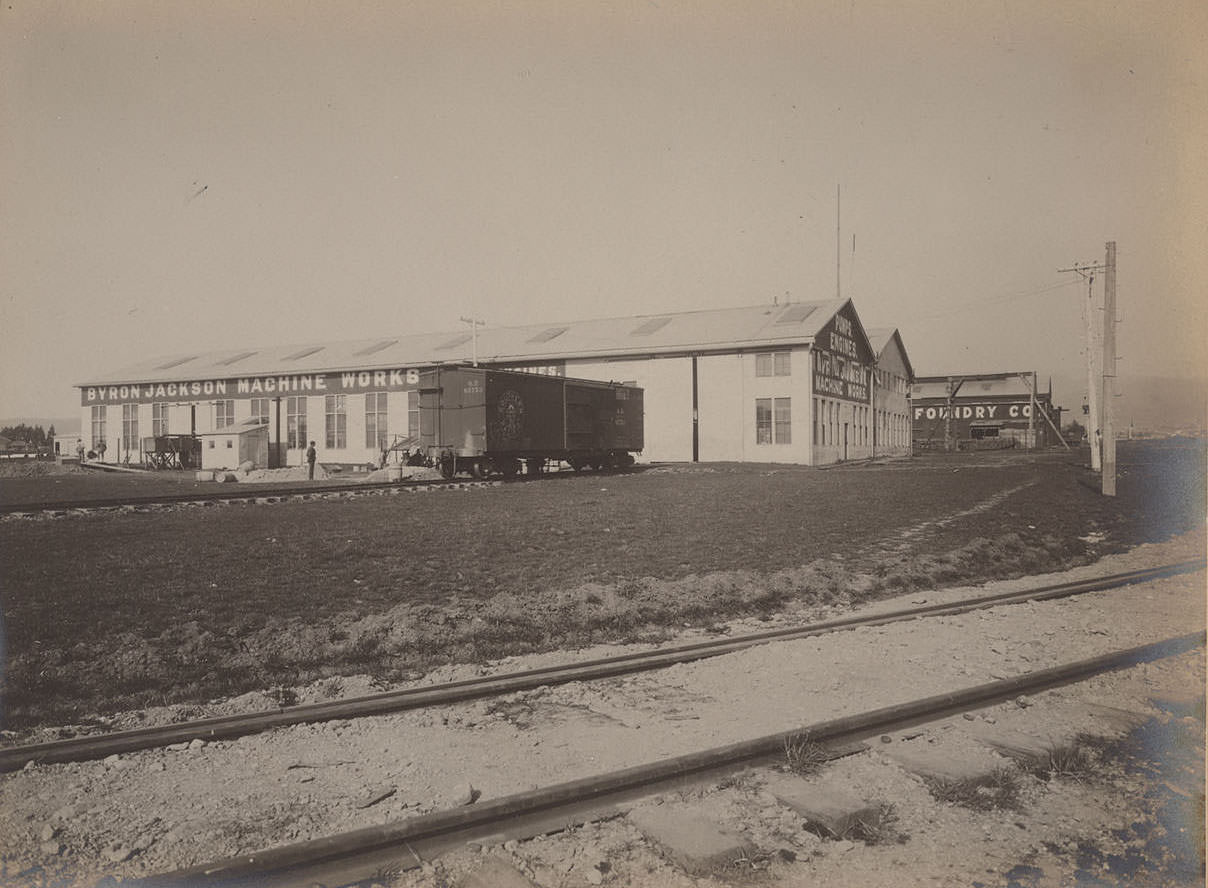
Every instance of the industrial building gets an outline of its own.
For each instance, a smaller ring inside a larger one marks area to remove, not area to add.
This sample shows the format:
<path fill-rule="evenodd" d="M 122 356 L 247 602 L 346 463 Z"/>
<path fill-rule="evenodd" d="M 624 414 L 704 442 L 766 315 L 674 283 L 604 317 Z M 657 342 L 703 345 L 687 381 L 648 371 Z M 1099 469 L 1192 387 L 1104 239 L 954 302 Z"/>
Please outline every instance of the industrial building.
<path fill-rule="evenodd" d="M 418 379 L 424 369 L 460 363 L 639 385 L 645 390 L 645 461 L 734 461 L 815 464 L 908 453 L 912 442 L 909 402 L 913 371 L 898 331 L 881 329 L 870 339 L 851 300 L 831 300 L 501 328 L 468 328 L 454 333 L 401 335 L 354 342 L 329 342 L 188 354 L 151 359 L 80 384 L 85 439 L 93 451 L 105 440 L 109 460 L 142 463 L 160 438 L 198 438 L 235 458 L 241 453 L 236 439 L 213 434 L 248 422 L 268 427 L 268 465 L 298 465 L 309 440 L 315 441 L 321 463 L 378 464 L 384 448 L 418 435 L 419 423 Z M 223 454 L 201 454 L 209 465 Z"/>
<path fill-rule="evenodd" d="M 955 449 L 1014 447 L 1045 447 L 1060 441 L 1061 408 L 1053 405 L 1051 383 L 1045 392 L 1038 391 L 1036 373 L 1031 371 L 988 374 L 919 377 L 914 380 L 911 401 L 914 447 L 921 450 L 947 448 L 949 439 Z"/>

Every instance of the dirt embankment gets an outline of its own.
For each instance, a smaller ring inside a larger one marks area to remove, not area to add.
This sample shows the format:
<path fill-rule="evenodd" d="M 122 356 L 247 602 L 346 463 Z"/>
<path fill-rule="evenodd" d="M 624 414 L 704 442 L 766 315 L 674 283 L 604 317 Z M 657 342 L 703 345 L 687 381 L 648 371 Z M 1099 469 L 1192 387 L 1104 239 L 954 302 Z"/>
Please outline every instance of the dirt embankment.
<path fill-rule="evenodd" d="M 1062 569 L 1202 523 L 1203 450 L 1142 452 L 1124 465 L 1118 498 L 1104 498 L 1084 485 L 1083 470 L 1058 455 L 1001 459 L 968 455 L 819 472 L 795 467 L 717 466 L 619 476 L 578 476 L 500 488 L 336 502 L 217 508 L 169 513 L 0 524 L 0 560 L 9 648 L 5 690 L 6 722 L 13 727 L 82 722 L 121 709 L 203 701 L 335 676 L 368 674 L 388 683 L 440 665 L 603 643 L 659 640 L 683 624 L 705 627 L 736 618 L 806 617 L 904 592 Z"/>

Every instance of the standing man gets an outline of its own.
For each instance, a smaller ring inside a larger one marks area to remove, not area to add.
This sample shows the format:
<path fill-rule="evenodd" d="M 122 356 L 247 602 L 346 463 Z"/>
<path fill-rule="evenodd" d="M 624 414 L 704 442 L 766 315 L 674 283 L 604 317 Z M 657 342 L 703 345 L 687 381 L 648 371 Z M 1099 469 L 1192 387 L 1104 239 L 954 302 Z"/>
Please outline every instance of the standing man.
<path fill-rule="evenodd" d="M 314 476 L 314 469 L 317 455 L 314 441 L 311 441 L 306 451 L 306 459 L 308 466 L 308 480 L 313 480 Z"/>
<path fill-rule="evenodd" d="M 81 466 L 84 462 L 85 449 L 81 439 L 78 437 L 76 449 L 78 461 Z"/>

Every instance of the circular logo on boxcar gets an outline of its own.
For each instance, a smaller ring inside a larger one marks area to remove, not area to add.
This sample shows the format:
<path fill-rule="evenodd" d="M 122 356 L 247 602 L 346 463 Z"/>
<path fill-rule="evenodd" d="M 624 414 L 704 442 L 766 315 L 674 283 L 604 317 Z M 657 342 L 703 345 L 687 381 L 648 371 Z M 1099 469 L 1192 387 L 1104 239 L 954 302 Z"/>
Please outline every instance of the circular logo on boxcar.
<path fill-rule="evenodd" d="M 524 421 L 524 402 L 519 393 L 513 390 L 507 390 L 500 396 L 497 406 L 498 427 L 502 438 L 506 440 L 519 438 L 522 434 Z"/>

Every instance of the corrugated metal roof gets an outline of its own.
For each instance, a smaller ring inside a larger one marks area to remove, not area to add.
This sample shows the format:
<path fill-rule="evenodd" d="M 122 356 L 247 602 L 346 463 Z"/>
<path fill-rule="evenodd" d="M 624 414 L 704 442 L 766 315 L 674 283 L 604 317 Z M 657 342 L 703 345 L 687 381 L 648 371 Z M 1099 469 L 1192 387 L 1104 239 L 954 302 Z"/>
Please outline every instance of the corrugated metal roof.
<path fill-rule="evenodd" d="M 479 328 L 477 332 L 478 362 L 516 364 L 575 358 L 628 357 L 807 344 L 849 300 L 828 300 L 810 303 L 796 303 L 566 322 L 553 325 L 548 322 L 518 327 Z M 470 331 L 447 331 L 364 340 L 285 345 L 276 347 L 150 358 L 89 380 L 85 385 L 174 381 L 230 377 L 236 362 L 238 376 L 264 376 L 362 369 L 414 367 L 471 360 L 473 345 Z"/>
<path fill-rule="evenodd" d="M 959 401 L 981 398 L 1012 397 L 1027 397 L 1029 393 L 1029 386 L 1020 375 L 1031 378 L 1031 372 L 1023 373 L 971 374 L 955 374 L 951 377 L 954 381 L 963 380 L 955 398 Z M 948 376 L 916 377 L 912 387 L 912 396 L 915 401 L 947 398 Z M 1047 397 L 1046 393 L 1037 392 L 1038 396 Z"/>

